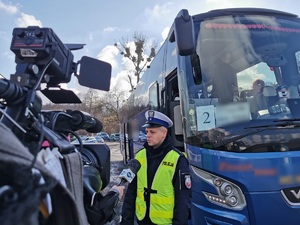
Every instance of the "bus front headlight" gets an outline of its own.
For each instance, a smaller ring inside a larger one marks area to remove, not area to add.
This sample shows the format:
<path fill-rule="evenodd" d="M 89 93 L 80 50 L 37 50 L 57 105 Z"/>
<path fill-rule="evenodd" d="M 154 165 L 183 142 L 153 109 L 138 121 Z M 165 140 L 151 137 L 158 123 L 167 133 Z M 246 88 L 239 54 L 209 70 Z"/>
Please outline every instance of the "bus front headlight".
<path fill-rule="evenodd" d="M 193 166 L 191 166 L 192 169 L 196 175 L 206 182 L 210 184 L 215 188 L 218 193 L 219 194 L 213 194 L 208 192 L 202 191 L 207 200 L 213 203 L 221 206 L 224 207 L 236 210 L 240 210 L 244 208 L 246 205 L 246 203 L 244 195 L 239 187 L 235 184 L 227 180 L 207 172 Z"/>

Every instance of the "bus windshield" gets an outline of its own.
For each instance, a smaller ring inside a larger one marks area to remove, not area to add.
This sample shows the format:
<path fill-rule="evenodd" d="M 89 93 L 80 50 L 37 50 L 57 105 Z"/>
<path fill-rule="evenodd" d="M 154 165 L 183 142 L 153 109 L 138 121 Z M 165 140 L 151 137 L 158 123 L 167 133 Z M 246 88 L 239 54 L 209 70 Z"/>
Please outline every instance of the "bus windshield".
<path fill-rule="evenodd" d="M 295 18 L 288 19 L 262 15 L 235 15 L 218 17 L 201 21 L 195 21 L 196 39 L 196 54 L 190 57 L 187 68 L 187 77 L 185 91 L 182 100 L 188 103 L 183 106 L 184 118 L 187 118 L 184 124 L 187 143 L 203 147 L 228 151 L 243 152 L 254 146 L 261 146 L 252 151 L 277 151 L 278 146 L 270 147 L 274 143 L 280 143 L 290 150 L 300 150 L 299 138 L 300 97 L 300 21 Z M 257 127 L 267 127 L 267 129 L 260 129 L 256 132 Z M 294 121 L 295 123 L 282 123 L 282 121 Z"/>

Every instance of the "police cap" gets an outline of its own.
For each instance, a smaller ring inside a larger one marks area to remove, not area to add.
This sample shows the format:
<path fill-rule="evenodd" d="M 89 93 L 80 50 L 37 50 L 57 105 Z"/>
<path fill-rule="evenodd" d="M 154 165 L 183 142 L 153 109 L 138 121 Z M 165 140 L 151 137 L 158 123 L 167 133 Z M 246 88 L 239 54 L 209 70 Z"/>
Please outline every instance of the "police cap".
<path fill-rule="evenodd" d="M 146 110 L 145 116 L 147 121 L 146 121 L 145 125 L 142 126 L 145 127 L 159 127 L 163 126 L 167 128 L 168 128 L 172 127 L 173 123 L 171 119 L 162 113 L 154 110 L 148 110 L 147 112 Z"/>

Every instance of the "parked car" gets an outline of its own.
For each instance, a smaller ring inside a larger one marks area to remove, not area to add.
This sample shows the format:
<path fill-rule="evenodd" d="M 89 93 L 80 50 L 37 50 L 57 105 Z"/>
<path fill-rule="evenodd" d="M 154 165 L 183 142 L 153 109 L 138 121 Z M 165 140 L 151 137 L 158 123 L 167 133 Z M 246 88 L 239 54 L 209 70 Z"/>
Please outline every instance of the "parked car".
<path fill-rule="evenodd" d="M 139 131 L 139 136 L 138 141 L 141 142 L 145 142 L 147 140 L 147 136 L 143 131 Z"/>
<path fill-rule="evenodd" d="M 82 143 L 97 143 L 97 139 L 96 141 L 95 137 L 84 136 L 80 136 Z M 77 144 L 80 142 L 76 139 L 71 142 L 73 144 Z"/>
<path fill-rule="evenodd" d="M 80 138 L 83 142 L 88 136 L 86 135 L 81 135 Z"/>
<path fill-rule="evenodd" d="M 88 137 L 82 142 L 85 143 L 97 143 L 97 141 L 95 137 Z"/>
<path fill-rule="evenodd" d="M 99 134 L 98 132 L 96 136 L 100 135 L 104 140 L 105 141 L 109 141 L 110 140 L 109 135 L 105 132 L 99 132 Z"/>
<path fill-rule="evenodd" d="M 95 136 L 94 136 L 98 143 L 104 143 L 104 139 L 101 137 L 103 136 L 97 135 Z"/>
<path fill-rule="evenodd" d="M 118 133 L 114 133 L 110 135 L 110 141 L 119 141 L 120 139 L 120 134 Z"/>
<path fill-rule="evenodd" d="M 137 132 L 133 134 L 133 141 L 138 142 L 145 142 L 147 140 L 147 136 L 145 132 L 141 131 L 140 130 L 137 134 Z"/>

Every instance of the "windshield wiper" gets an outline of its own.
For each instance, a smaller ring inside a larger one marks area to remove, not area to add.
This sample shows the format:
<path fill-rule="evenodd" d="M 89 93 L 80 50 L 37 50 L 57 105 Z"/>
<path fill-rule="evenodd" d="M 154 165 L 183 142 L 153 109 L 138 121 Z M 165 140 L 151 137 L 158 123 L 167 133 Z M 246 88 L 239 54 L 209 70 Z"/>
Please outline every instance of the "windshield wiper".
<path fill-rule="evenodd" d="M 237 134 L 237 136 L 231 137 L 233 136 L 232 134 L 227 136 L 226 136 L 221 140 L 216 141 L 213 145 L 213 148 L 218 148 L 225 145 L 251 135 L 261 132 L 266 130 L 275 129 L 279 127 L 285 127 L 292 126 L 292 128 L 300 126 L 300 120 L 295 120 L 287 119 L 285 120 L 278 120 L 272 121 L 275 123 L 273 124 L 264 125 L 258 126 L 253 126 L 245 128 L 245 130 L 251 129 L 250 131 L 243 134 Z"/>

